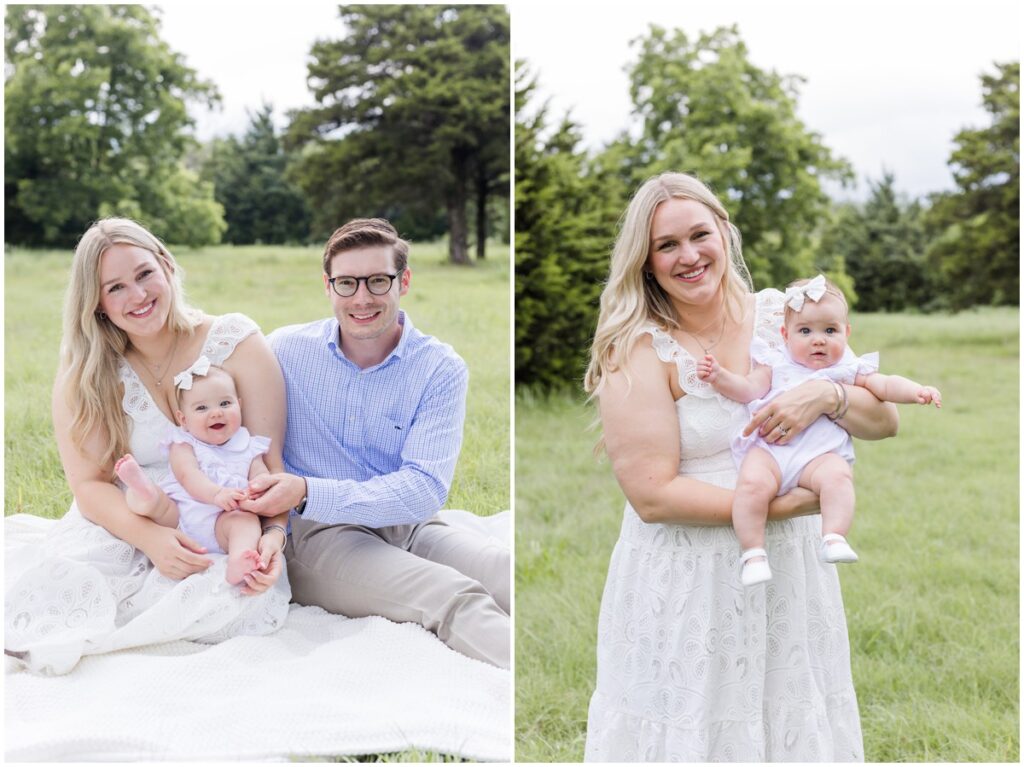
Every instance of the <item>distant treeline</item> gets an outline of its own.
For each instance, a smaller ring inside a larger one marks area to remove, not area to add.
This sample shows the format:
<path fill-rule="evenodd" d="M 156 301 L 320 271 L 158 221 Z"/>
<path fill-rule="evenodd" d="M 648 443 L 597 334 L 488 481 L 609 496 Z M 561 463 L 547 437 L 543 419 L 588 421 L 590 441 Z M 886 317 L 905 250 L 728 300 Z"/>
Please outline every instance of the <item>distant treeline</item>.
<path fill-rule="evenodd" d="M 1017 305 L 1019 288 L 1019 62 L 995 63 L 993 73 L 982 75 L 982 100 L 991 124 L 957 132 L 949 164 L 958 189 L 911 200 L 898 193 L 892 173 L 868 182 L 871 196 L 862 204 L 835 204 L 821 188 L 825 178 L 844 184 L 855 178 L 850 164 L 838 157 L 796 115 L 799 79 L 754 67 L 735 25 L 695 37 L 654 26 L 633 44 L 637 55 L 628 68 L 635 127 L 595 153 L 582 151 L 580 128 L 567 117 L 555 118 L 534 97 L 536 78 L 524 62 L 517 62 L 515 144 L 516 382 L 542 388 L 579 386 L 596 322 L 598 303 L 620 217 L 632 193 L 648 177 L 671 169 L 700 176 L 722 199 L 743 236 L 743 252 L 756 287 L 783 287 L 794 279 L 824 272 L 842 288 L 858 311 L 955 310 L 985 304 Z"/>
<path fill-rule="evenodd" d="M 342 221 L 357 216 L 388 216 L 405 236 L 423 240 L 448 234 L 450 259 L 469 262 L 472 242 L 481 259 L 488 235 L 508 239 L 510 84 L 508 11 L 500 5 L 350 5 L 339 8 L 341 36 L 319 40 L 310 50 L 309 84 L 318 106 L 290 113 L 284 133 L 275 131 L 271 104 L 254 109 L 246 133 L 199 145 L 190 135 L 189 104 L 215 105 L 221 100 L 214 83 L 203 79 L 160 38 L 159 18 L 141 5 L 7 5 L 5 21 L 5 201 L 6 241 L 17 245 L 60 247 L 73 245 L 92 220 L 105 215 L 127 215 L 141 221 L 168 242 L 194 246 L 216 243 L 272 243 L 322 241 Z"/>

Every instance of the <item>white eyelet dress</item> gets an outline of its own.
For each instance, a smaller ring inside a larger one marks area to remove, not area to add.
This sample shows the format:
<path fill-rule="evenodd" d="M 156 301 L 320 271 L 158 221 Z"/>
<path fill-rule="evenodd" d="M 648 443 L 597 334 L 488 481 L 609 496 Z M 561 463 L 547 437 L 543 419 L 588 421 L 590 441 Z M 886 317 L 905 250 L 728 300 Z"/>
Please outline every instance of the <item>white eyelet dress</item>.
<path fill-rule="evenodd" d="M 657 762 L 863 761 L 863 747 L 856 696 L 851 678 L 848 635 L 836 567 L 819 561 L 820 516 L 808 516 L 768 524 L 766 540 L 774 577 L 770 582 L 745 589 L 740 582 L 739 546 L 732 527 L 644 523 L 627 503 L 619 538 L 611 559 L 599 617 L 597 685 L 590 703 L 585 761 Z M 676 403 L 681 435 L 680 474 L 721 487 L 734 488 L 737 474 L 729 443 L 749 419 L 745 406 L 719 395 L 696 376 L 696 361 L 669 334 L 651 326 L 654 348 L 662 360 L 676 363 L 685 395 Z M 756 295 L 755 338 L 775 347 L 781 346 L 782 293 L 768 289 Z"/>
<path fill-rule="evenodd" d="M 141 551 L 85 519 L 74 502 L 66 515 L 56 523 L 46 541 L 6 561 L 5 648 L 36 672 L 66 674 L 86 655 L 175 640 L 216 643 L 233 636 L 269 634 L 282 626 L 288 614 L 290 592 L 285 572 L 267 592 L 249 597 L 225 581 L 226 555 L 210 555 L 215 563 L 206 570 L 179 581 L 162 576 Z M 172 426 L 126 361 L 119 371 L 124 388 L 122 404 L 131 421 L 130 450 L 147 475 L 159 484 L 171 476 L 166 451 L 160 447 Z M 222 364 L 244 338 L 260 329 L 252 320 L 238 313 L 215 318 L 201 353 L 215 364 Z"/>

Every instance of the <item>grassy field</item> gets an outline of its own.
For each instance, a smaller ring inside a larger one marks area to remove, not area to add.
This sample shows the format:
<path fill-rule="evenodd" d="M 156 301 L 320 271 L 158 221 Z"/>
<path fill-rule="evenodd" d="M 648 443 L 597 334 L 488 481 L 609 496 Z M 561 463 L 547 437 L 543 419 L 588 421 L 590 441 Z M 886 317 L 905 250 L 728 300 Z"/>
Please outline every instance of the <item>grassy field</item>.
<path fill-rule="evenodd" d="M 897 439 L 857 444 L 858 509 L 852 539 L 862 561 L 841 571 L 867 762 L 1019 762 L 1019 450 L 1018 311 L 999 309 L 945 316 L 855 315 L 851 343 L 858 352 L 880 350 L 883 372 L 899 373 L 942 389 L 943 410 L 900 405 L 901 425 Z M 594 409 L 569 396 L 540 399 L 521 392 L 516 406 L 516 758 L 520 761 L 578 761 L 582 759 L 588 704 L 594 681 L 597 614 L 610 554 L 618 533 L 624 500 L 605 461 L 592 457 Z"/>
<path fill-rule="evenodd" d="M 491 245 L 487 260 L 471 268 L 448 265 L 442 244 L 414 244 L 409 259 L 414 273 L 410 293 L 401 300 L 417 328 L 450 343 L 469 365 L 470 381 L 464 444 L 447 506 L 487 515 L 509 507 L 510 497 L 510 369 L 509 254 L 507 245 Z M 5 256 L 5 515 L 24 512 L 57 519 L 65 513 L 71 500 L 53 438 L 50 410 L 50 392 L 58 360 L 62 303 L 72 253 L 12 250 Z M 319 248 L 265 246 L 219 247 L 194 250 L 171 248 L 186 274 L 185 283 L 189 301 L 212 315 L 236 310 L 253 318 L 266 333 L 282 325 L 305 322 L 329 316 L 331 309 L 322 287 Z"/>

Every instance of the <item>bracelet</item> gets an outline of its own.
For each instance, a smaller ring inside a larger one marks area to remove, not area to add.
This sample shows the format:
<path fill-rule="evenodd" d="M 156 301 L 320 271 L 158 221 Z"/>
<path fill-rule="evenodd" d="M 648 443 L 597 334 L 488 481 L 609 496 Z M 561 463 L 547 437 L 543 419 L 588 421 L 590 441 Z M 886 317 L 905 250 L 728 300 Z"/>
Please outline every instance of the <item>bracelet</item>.
<path fill-rule="evenodd" d="M 282 525 L 276 524 L 272 524 L 262 528 L 262 534 L 265 534 L 275 529 L 281 531 L 283 535 L 285 541 L 287 541 L 288 534 L 286 529 Z"/>
<path fill-rule="evenodd" d="M 834 413 L 828 416 L 829 420 L 835 422 L 843 418 L 847 413 L 849 406 L 849 402 L 848 395 L 844 386 L 836 381 L 832 382 L 840 396 L 840 400 Z"/>

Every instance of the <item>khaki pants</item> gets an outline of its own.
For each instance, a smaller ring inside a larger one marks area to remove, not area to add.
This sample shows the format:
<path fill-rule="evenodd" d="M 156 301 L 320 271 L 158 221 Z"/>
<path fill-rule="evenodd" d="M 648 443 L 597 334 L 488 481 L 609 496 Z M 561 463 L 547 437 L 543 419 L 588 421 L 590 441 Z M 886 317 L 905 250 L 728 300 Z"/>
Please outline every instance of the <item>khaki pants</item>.
<path fill-rule="evenodd" d="M 424 523 L 375 529 L 353 524 L 328 525 L 292 518 L 292 532 L 285 550 L 293 599 L 298 604 L 319 606 L 328 611 L 354 618 L 377 615 L 399 622 L 416 622 L 437 635 L 441 640 L 459 652 L 503 668 L 510 666 L 510 561 L 508 549 L 472 532 L 449 526 L 436 517 Z"/>

